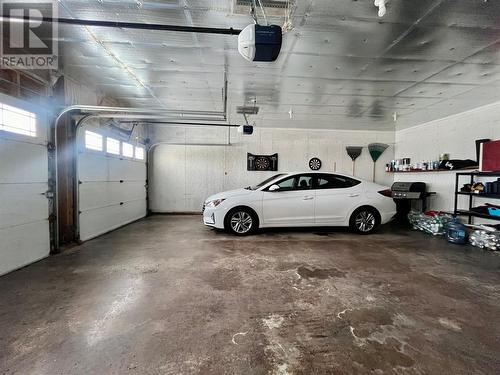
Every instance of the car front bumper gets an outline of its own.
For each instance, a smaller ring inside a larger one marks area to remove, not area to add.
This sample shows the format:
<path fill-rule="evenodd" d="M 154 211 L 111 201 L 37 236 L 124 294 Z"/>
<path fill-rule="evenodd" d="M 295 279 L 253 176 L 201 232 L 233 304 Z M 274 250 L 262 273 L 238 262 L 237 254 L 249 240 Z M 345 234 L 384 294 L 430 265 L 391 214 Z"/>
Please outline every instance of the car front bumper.
<path fill-rule="evenodd" d="M 221 229 L 225 228 L 224 227 L 224 216 L 225 212 L 226 211 L 215 208 L 204 207 L 203 210 L 203 222 L 205 225 Z"/>

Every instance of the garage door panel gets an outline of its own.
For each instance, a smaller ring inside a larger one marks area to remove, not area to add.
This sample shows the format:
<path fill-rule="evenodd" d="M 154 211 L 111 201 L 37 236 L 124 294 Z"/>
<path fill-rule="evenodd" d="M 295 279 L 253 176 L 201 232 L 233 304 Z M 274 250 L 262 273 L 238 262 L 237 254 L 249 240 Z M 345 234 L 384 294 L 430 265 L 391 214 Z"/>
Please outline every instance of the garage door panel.
<path fill-rule="evenodd" d="M 116 182 L 94 182 L 84 183 L 80 185 L 80 210 L 105 206 L 111 204 L 117 204 L 121 202 L 147 198 L 146 197 L 145 185 L 144 181 L 138 181 L 134 182 L 126 182 L 122 183 Z"/>
<path fill-rule="evenodd" d="M 146 215 L 146 163 L 95 152 L 84 152 L 79 155 L 78 164 L 79 181 L 83 182 L 79 186 L 79 231 L 81 240 L 87 240 L 112 230 L 125 224 L 138 219 Z"/>
<path fill-rule="evenodd" d="M 36 183 L 32 184 L 0 184 L 0 197 L 3 197 L 0 201 L 0 228 L 4 228 L 43 220 L 48 218 L 48 199 L 41 193 L 45 193 L 48 189 L 47 183 Z"/>
<path fill-rule="evenodd" d="M 85 153 L 79 154 L 78 161 L 78 166 L 79 180 L 84 181 L 105 181 L 109 180 L 108 171 L 108 160 L 104 155 L 100 155 L 91 153 Z"/>
<path fill-rule="evenodd" d="M 136 201 L 127 202 L 122 205 L 116 205 L 82 212 L 80 215 L 80 239 L 84 241 L 93 238 L 117 228 L 121 226 L 139 219 L 145 216 L 146 206 L 146 199 L 141 199 Z"/>
<path fill-rule="evenodd" d="M 49 223 L 47 219 L 38 222 L 2 229 L 0 229 L 0 276 L 13 270 L 17 269 L 48 256 L 50 247 L 49 230 Z"/>
<path fill-rule="evenodd" d="M 43 194 L 48 190 L 48 163 L 46 113 L 43 108 L 35 106 L 29 103 L 0 93 L 0 103 L 33 113 L 36 117 L 36 124 L 34 130 L 31 115 L 21 115 L 20 111 L 10 123 L 12 132 L 6 129 L 0 132 L 0 275 L 17 269 L 47 256 L 50 252 L 49 213 L 49 202 Z M 4 125 L 8 115 L 7 111 L 13 112 L 2 105 L 0 116 Z M 29 129 L 30 135 L 19 134 L 18 131 L 25 131 Z"/>
<path fill-rule="evenodd" d="M 145 180 L 146 178 L 145 163 L 125 159 L 111 158 L 109 161 L 109 180 Z"/>
<path fill-rule="evenodd" d="M 20 183 L 43 182 L 47 182 L 48 178 L 48 163 L 46 146 L 38 144 L 25 142 L 8 140 L 0 138 L 0 183 Z"/>

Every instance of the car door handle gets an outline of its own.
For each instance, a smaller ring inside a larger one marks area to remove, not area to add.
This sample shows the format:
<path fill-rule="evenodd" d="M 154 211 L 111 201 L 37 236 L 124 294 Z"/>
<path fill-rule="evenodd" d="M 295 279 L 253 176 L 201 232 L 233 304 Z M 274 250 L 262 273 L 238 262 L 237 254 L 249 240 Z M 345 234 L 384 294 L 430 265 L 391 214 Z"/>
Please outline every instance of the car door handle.
<path fill-rule="evenodd" d="M 312 196 L 306 196 L 302 199 L 305 200 L 311 200 L 315 198 Z"/>
<path fill-rule="evenodd" d="M 360 194 L 352 193 L 354 194 L 350 194 L 347 196 L 352 197 L 358 197 L 359 195 Z"/>

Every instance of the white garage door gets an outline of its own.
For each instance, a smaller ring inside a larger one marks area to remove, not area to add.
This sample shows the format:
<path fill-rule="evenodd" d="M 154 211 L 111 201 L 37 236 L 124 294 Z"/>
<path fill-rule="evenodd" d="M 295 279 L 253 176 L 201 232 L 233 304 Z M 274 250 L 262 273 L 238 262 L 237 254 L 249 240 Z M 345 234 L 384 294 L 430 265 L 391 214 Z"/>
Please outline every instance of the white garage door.
<path fill-rule="evenodd" d="M 84 241 L 95 237 L 146 216 L 146 167 L 144 146 L 133 145 L 113 139 L 118 146 L 116 150 L 118 155 L 107 152 L 107 137 L 98 130 L 92 129 L 80 132 L 82 137 L 79 148 L 78 165 L 79 195 L 79 238 Z M 85 141 L 87 137 L 87 148 Z"/>
<path fill-rule="evenodd" d="M 42 111 L 31 107 L 24 103 L 5 96 L 0 96 L 0 275 L 16 269 L 48 256 L 50 249 L 49 222 L 49 203 L 45 195 L 48 189 L 48 166 L 46 117 Z"/>

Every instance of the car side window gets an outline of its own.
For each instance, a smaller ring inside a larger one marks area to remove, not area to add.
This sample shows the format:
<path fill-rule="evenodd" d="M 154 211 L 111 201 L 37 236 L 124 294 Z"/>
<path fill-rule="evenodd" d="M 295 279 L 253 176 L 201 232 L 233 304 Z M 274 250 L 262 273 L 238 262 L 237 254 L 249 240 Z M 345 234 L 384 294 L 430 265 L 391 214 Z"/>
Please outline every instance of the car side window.
<path fill-rule="evenodd" d="M 276 184 L 280 187 L 279 191 L 285 191 L 306 190 L 311 189 L 313 180 L 312 176 L 306 175 L 300 175 L 296 176 L 290 177 L 279 182 Z"/>
<path fill-rule="evenodd" d="M 311 188 L 312 186 L 312 176 L 307 176 L 303 175 L 305 176 L 298 176 L 297 183 L 295 190 L 307 190 Z"/>
<path fill-rule="evenodd" d="M 295 183 L 295 177 L 290 177 L 276 184 L 280 187 L 279 191 L 290 191 L 294 189 Z"/>
<path fill-rule="evenodd" d="M 316 178 L 315 184 L 315 189 L 334 189 L 347 188 L 352 187 L 359 184 L 360 181 L 347 177 L 338 175 L 321 175 Z"/>

